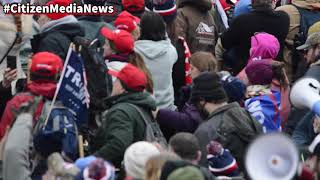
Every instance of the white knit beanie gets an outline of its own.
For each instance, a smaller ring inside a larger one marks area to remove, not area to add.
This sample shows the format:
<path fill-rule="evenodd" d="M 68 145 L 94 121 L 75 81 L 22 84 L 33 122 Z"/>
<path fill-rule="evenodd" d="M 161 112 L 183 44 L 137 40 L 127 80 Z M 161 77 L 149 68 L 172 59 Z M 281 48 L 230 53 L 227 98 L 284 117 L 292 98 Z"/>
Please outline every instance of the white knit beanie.
<path fill-rule="evenodd" d="M 151 157 L 160 153 L 156 146 L 148 142 L 142 141 L 135 143 L 128 147 L 124 155 L 124 164 L 127 175 L 135 179 L 142 179 L 144 178 L 145 170 L 145 165 L 148 159 Z"/>

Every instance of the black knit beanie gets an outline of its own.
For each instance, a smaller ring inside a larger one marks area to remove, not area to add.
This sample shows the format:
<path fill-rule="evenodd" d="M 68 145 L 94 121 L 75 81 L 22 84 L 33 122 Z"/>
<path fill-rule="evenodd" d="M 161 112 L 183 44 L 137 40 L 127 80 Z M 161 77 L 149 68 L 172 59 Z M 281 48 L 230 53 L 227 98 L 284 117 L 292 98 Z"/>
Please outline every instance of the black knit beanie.
<path fill-rule="evenodd" d="M 195 78 L 193 82 L 193 86 L 191 92 L 191 100 L 194 104 L 195 103 L 201 99 L 201 98 L 208 102 L 213 101 L 223 101 L 223 100 L 227 101 L 228 99 L 226 93 L 221 84 L 220 79 L 217 73 L 211 72 L 205 72 L 200 74 L 197 78 Z"/>

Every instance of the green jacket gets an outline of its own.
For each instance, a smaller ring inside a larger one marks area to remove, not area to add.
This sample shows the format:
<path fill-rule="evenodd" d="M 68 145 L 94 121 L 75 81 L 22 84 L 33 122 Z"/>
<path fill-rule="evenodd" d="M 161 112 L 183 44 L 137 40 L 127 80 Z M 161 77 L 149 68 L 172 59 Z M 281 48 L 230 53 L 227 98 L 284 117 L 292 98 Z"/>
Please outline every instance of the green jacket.
<path fill-rule="evenodd" d="M 120 168 L 123 158 L 125 150 L 134 142 L 144 140 L 145 126 L 144 121 L 137 110 L 127 104 L 129 103 L 133 104 L 150 111 L 156 109 L 155 101 L 150 94 L 146 93 L 128 93 L 117 96 L 108 98 L 107 102 L 110 108 L 111 107 L 103 118 L 102 126 L 98 130 L 94 140 L 91 146 L 93 154 L 111 162 L 118 168 Z"/>
<path fill-rule="evenodd" d="M 262 129 L 261 125 L 254 119 L 250 115 L 246 110 L 240 107 L 238 103 L 234 102 L 219 108 L 210 114 L 209 118 L 198 127 L 194 134 L 198 138 L 202 153 L 202 157 L 200 163 L 203 167 L 208 167 L 207 154 L 206 146 L 211 140 L 215 140 L 221 143 L 225 149 L 229 149 L 232 154 L 236 159 L 239 166 L 240 170 L 244 170 L 244 156 L 247 147 L 252 140 L 260 134 L 262 134 Z"/>

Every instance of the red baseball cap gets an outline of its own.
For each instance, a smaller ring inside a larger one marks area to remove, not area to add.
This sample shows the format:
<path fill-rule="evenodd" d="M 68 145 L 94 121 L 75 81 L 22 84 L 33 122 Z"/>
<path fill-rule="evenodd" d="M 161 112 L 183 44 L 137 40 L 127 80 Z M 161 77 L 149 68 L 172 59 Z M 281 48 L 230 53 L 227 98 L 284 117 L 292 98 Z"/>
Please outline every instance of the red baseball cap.
<path fill-rule="evenodd" d="M 58 74 L 62 71 L 63 67 L 63 62 L 60 57 L 52 53 L 48 52 L 40 52 L 33 55 L 31 62 L 30 72 L 39 76 L 48 77 L 52 77 Z"/>
<path fill-rule="evenodd" d="M 131 89 L 135 91 L 141 92 L 145 90 L 147 81 L 146 77 L 144 72 L 143 72 L 132 64 L 129 63 L 123 67 L 120 71 L 117 71 L 109 69 L 108 72 L 111 75 L 118 78 L 119 79 L 127 86 L 127 88 Z"/>
<path fill-rule="evenodd" d="M 123 53 L 128 54 L 132 52 L 134 48 L 134 42 L 133 38 L 130 33 L 124 30 L 117 29 L 112 31 L 105 27 L 104 26 L 101 30 L 101 33 L 104 37 L 113 42 L 117 50 L 121 53 Z"/>
<path fill-rule="evenodd" d="M 48 5 L 52 5 L 50 4 L 56 5 L 63 6 L 65 7 L 71 4 L 72 2 L 72 0 L 52 0 L 47 3 L 45 4 Z M 45 15 L 48 16 L 50 19 L 55 20 L 62 18 L 68 15 L 67 13 L 49 13 Z"/>
<path fill-rule="evenodd" d="M 143 0 L 122 0 L 122 4 L 125 10 L 127 10 L 131 12 L 143 11 L 145 8 L 145 1 Z"/>
<path fill-rule="evenodd" d="M 120 13 L 114 22 L 115 27 L 118 29 L 120 29 L 128 31 L 130 33 L 135 29 L 139 26 L 137 25 L 140 24 L 140 20 L 139 18 L 134 16 L 128 12 L 126 11 L 124 11 Z"/>

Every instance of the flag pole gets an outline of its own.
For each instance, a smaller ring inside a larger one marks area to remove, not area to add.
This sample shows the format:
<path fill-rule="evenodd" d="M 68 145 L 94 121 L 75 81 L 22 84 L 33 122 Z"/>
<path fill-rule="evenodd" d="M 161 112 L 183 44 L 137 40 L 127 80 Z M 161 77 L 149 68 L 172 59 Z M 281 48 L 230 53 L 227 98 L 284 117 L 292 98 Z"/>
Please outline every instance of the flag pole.
<path fill-rule="evenodd" d="M 62 83 L 62 81 L 64 77 L 67 66 L 68 63 L 71 55 L 71 53 L 74 47 L 74 44 L 72 43 L 70 43 L 66 58 L 65 60 L 63 69 L 58 83 L 57 86 L 52 102 L 50 106 L 50 108 L 48 112 L 49 112 L 44 123 L 44 126 L 42 127 L 45 127 L 48 121 L 52 110 L 57 97 L 59 91 Z"/>

